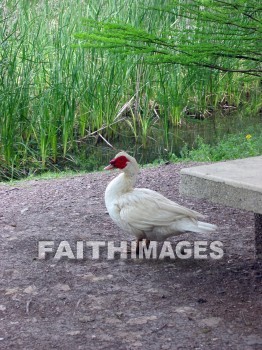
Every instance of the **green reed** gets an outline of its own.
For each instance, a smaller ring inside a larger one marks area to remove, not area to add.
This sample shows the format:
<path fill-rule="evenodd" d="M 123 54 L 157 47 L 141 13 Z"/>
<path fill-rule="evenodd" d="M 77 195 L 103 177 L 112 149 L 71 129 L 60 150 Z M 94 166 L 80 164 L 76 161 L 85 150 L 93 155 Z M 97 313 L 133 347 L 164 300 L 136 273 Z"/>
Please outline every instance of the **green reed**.
<path fill-rule="evenodd" d="M 203 113 L 210 108 L 218 108 L 222 100 L 237 107 L 244 106 L 251 113 L 259 110 L 259 81 L 253 78 L 236 75 L 231 76 L 194 67 L 186 68 L 176 65 L 158 66 L 148 65 L 135 55 L 129 57 L 95 49 L 74 48 L 78 41 L 73 35 L 85 28 L 81 17 L 97 20 L 120 20 L 137 27 L 142 26 L 150 32 L 165 32 L 174 20 L 173 15 L 166 15 L 153 11 L 149 11 L 146 6 L 159 6 L 158 0 L 146 0 L 141 7 L 141 1 L 122 0 L 112 1 L 93 0 L 59 1 L 51 0 L 27 1 L 3 0 L 0 5 L 0 172 L 0 177 L 11 176 L 18 177 L 40 169 L 52 168 L 69 158 L 73 159 L 82 150 L 86 140 L 97 131 L 111 143 L 131 136 L 131 142 L 140 144 L 145 148 L 152 142 L 158 142 L 154 134 L 154 128 L 163 130 L 162 135 L 168 147 L 170 137 L 169 132 L 170 127 L 179 124 L 187 109 L 194 113 L 199 111 Z M 116 120 L 120 110 L 130 99 L 135 96 L 135 103 Z M 181 22 L 181 29 L 187 24 Z M 90 157 L 88 151 L 85 157 Z"/>

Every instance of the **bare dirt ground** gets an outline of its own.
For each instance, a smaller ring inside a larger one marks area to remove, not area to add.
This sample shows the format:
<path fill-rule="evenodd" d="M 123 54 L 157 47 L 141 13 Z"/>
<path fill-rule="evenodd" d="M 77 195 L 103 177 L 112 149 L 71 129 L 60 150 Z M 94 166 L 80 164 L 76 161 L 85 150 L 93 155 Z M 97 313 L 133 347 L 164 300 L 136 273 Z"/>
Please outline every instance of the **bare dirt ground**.
<path fill-rule="evenodd" d="M 178 190 L 180 178 L 179 169 L 191 164 L 171 164 L 141 170 L 137 187 L 147 187 L 158 191 L 181 204 L 206 214 L 208 221 L 219 225 L 219 230 L 208 239 L 223 241 L 225 254 L 221 260 L 168 259 L 160 260 L 118 259 L 108 260 L 106 251 L 102 250 L 101 259 L 93 260 L 86 255 L 83 260 L 54 260 L 54 254 L 49 254 L 46 260 L 38 260 L 38 240 L 54 240 L 56 248 L 62 239 L 68 241 L 73 249 L 77 241 L 120 241 L 134 239 L 116 227 L 106 212 L 103 200 L 104 191 L 108 182 L 116 173 L 109 172 L 90 174 L 63 179 L 23 182 L 13 187 L 5 185 L 0 186 L 1 285 L 0 290 L 0 349 L 48 349 L 203 349 L 232 349 L 245 350 L 262 348 L 261 275 L 261 265 L 254 259 L 254 231 L 253 214 L 180 196 Z M 188 234 L 171 240 L 173 245 L 181 240 L 202 240 L 208 237 L 201 235 Z"/>

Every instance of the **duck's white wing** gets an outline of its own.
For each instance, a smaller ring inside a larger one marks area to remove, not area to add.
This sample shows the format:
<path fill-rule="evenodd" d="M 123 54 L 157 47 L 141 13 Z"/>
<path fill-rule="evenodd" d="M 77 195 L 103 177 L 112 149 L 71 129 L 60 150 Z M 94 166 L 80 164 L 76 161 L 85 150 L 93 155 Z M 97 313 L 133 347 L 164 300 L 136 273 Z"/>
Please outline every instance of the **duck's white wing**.
<path fill-rule="evenodd" d="M 154 191 L 147 189 L 136 189 L 131 192 L 122 195 L 118 202 L 120 218 L 134 228 L 143 231 L 150 231 L 152 228 L 162 226 L 168 226 L 178 220 L 185 218 L 185 217 L 195 219 L 204 216 L 199 213 L 186 208 L 168 199 L 162 195 Z"/>

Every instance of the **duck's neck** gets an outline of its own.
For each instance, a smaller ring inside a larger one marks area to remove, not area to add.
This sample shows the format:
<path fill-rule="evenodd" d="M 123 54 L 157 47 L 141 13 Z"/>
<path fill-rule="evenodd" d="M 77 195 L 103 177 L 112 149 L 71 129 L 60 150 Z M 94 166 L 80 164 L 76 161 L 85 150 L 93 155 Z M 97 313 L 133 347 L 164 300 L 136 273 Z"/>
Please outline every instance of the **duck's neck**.
<path fill-rule="evenodd" d="M 117 176 L 119 189 L 122 193 L 127 192 L 132 191 L 135 185 L 136 181 L 137 173 L 123 173 Z"/>
<path fill-rule="evenodd" d="M 116 195 L 120 195 L 124 193 L 132 191 L 134 187 L 136 181 L 137 175 L 137 173 L 120 173 L 112 182 L 112 187 L 114 188 L 113 190 Z"/>

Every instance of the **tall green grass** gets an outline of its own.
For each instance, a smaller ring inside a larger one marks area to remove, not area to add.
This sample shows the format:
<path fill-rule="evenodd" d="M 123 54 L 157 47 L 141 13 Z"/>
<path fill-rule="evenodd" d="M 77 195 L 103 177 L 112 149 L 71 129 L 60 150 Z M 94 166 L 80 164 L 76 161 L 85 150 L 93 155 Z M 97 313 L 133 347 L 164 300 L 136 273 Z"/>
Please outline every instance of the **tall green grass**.
<path fill-rule="evenodd" d="M 19 177 L 40 169 L 49 169 L 74 161 L 75 156 L 80 154 L 83 159 L 90 158 L 91 151 L 86 151 L 86 141 L 93 137 L 95 143 L 99 141 L 94 131 L 101 130 L 100 134 L 111 143 L 120 142 L 123 138 L 130 137 L 130 142 L 140 144 L 145 148 L 152 142 L 158 142 L 154 133 L 155 128 L 163 130 L 161 140 L 164 140 L 168 149 L 170 141 L 169 131 L 171 126 L 179 124 L 185 114 L 204 113 L 211 108 L 216 109 L 222 102 L 246 109 L 247 113 L 254 114 L 259 108 L 259 81 L 253 78 L 236 75 L 228 75 L 197 68 L 183 68 L 179 66 L 149 66 L 135 56 L 126 57 L 93 49 L 89 51 L 72 46 L 78 43 L 73 35 L 85 27 L 80 18 L 103 19 L 119 19 L 131 25 L 143 26 L 149 31 L 166 31 L 174 20 L 172 15 L 164 16 L 156 12 L 146 10 L 147 5 L 158 6 L 160 1 L 154 0 L 141 1 L 121 0 L 60 0 L 40 0 L 36 1 L 16 0 L 2 0 L 0 6 L 0 177 Z M 119 117 L 119 109 L 135 95 L 135 101 L 126 114 Z M 181 22 L 181 29 L 186 24 Z"/>

